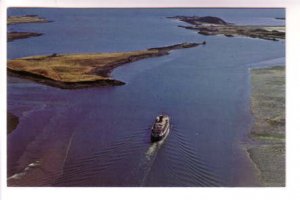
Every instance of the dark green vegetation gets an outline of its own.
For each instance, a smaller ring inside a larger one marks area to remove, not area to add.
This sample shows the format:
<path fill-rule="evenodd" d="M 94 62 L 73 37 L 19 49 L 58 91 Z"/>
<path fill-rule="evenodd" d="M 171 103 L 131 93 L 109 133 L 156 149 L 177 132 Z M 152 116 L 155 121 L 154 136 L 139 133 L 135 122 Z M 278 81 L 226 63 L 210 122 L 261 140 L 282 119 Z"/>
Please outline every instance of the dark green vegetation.
<path fill-rule="evenodd" d="M 9 112 L 7 112 L 7 132 L 8 134 L 12 132 L 17 126 L 19 122 L 19 118 L 13 114 Z"/>

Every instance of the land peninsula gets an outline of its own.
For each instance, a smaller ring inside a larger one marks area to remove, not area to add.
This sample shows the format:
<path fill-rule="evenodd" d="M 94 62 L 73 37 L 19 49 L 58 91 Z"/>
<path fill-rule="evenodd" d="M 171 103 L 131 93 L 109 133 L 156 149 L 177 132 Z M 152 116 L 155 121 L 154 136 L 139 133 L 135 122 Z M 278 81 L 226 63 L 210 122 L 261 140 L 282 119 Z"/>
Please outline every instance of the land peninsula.
<path fill-rule="evenodd" d="M 223 35 L 228 37 L 241 36 L 249 37 L 254 38 L 258 38 L 268 40 L 278 41 L 280 39 L 285 39 L 285 26 L 275 26 L 241 25 L 236 25 L 232 23 L 227 22 L 222 19 L 217 17 L 207 16 L 203 17 L 193 16 L 176 16 L 172 17 L 167 17 L 171 19 L 176 19 L 190 24 L 190 26 L 184 26 L 180 25 L 178 26 L 187 29 L 196 31 L 200 34 L 205 35 Z"/>
<path fill-rule="evenodd" d="M 18 76 L 29 79 L 52 86 L 64 89 L 73 89 L 97 86 L 111 86 L 124 85 L 124 82 L 111 78 L 110 74 L 113 69 L 121 65 L 147 58 L 168 55 L 171 51 L 176 49 L 191 48 L 200 45 L 200 43 L 183 43 L 174 45 L 130 52 L 108 53 L 73 54 L 55 54 L 20 58 L 8 61 L 8 74 Z"/>
<path fill-rule="evenodd" d="M 42 33 L 28 32 L 9 32 L 8 35 L 8 39 L 7 37 L 8 42 L 9 42 L 19 39 L 24 39 L 32 37 L 37 37 L 43 35 Z"/>
<path fill-rule="evenodd" d="M 257 167 L 261 181 L 264 186 L 285 186 L 285 69 L 282 65 L 277 67 L 257 69 L 251 70 L 252 91 L 251 106 L 255 121 L 250 136 L 256 143 L 251 144 L 248 150 L 249 155 Z"/>
<path fill-rule="evenodd" d="M 44 18 L 40 17 L 36 15 L 25 15 L 23 16 L 9 16 L 7 19 L 7 25 L 11 25 L 29 23 L 45 23 L 52 22 Z M 8 42 L 10 42 L 19 39 L 23 39 L 33 37 L 37 37 L 43 35 L 42 33 L 30 32 L 8 32 L 8 36 L 7 38 Z"/>

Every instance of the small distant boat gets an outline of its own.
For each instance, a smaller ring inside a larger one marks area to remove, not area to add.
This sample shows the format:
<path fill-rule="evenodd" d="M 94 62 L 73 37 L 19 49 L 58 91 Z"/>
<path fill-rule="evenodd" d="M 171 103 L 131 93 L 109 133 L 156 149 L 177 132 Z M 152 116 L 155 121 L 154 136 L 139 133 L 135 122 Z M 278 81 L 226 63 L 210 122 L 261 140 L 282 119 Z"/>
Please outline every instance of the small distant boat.
<path fill-rule="evenodd" d="M 170 117 L 167 115 L 160 115 L 158 116 L 157 116 L 154 123 L 152 127 L 151 137 L 151 141 L 153 142 L 158 141 L 162 139 L 168 135 L 170 127 Z"/>

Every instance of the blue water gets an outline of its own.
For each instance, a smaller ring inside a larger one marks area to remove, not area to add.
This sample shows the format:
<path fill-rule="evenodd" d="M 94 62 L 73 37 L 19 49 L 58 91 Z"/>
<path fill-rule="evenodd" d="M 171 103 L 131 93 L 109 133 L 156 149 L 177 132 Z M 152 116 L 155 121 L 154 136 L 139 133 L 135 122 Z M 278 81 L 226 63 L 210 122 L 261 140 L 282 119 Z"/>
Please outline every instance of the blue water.
<path fill-rule="evenodd" d="M 188 49 L 172 51 L 169 56 L 147 59 L 119 67 L 112 74 L 113 78 L 127 82 L 125 86 L 95 88 L 76 90 L 63 90 L 12 77 L 8 77 L 8 110 L 20 117 L 20 125 L 8 138 L 8 176 L 10 185 L 97 186 L 259 186 L 253 165 L 248 158 L 243 144 L 247 142 L 247 135 L 251 127 L 251 117 L 249 103 L 249 68 L 262 66 L 284 64 L 285 52 L 285 43 L 240 37 L 229 38 L 221 36 L 204 36 L 176 26 L 185 23 L 165 18 L 178 15 L 218 16 L 231 23 L 244 24 L 284 25 L 285 21 L 273 19 L 285 15 L 284 9 L 43 9 L 8 9 L 9 15 L 37 14 L 54 22 L 53 23 L 9 25 L 10 31 L 24 31 L 43 32 L 44 36 L 8 42 L 8 58 L 14 58 L 26 56 L 56 53 L 113 52 L 137 50 L 174 44 L 184 42 L 199 42 L 206 41 L 207 45 Z M 151 124 L 155 116 L 163 112 L 170 114 L 172 127 L 169 136 L 161 144 L 151 144 L 149 136 Z M 38 167 L 27 167 L 32 163 L 38 162 Z"/>

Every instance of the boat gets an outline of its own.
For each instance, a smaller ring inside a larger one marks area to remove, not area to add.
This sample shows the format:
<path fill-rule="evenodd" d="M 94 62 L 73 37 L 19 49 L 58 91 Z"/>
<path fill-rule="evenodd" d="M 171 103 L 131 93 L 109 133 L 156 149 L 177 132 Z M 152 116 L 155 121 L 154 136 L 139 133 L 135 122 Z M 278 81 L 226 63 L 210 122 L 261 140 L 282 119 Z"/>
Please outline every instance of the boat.
<path fill-rule="evenodd" d="M 151 141 L 154 142 L 159 141 L 167 136 L 169 132 L 170 126 L 170 117 L 167 115 L 160 115 L 158 116 L 157 116 L 154 123 L 152 127 L 151 134 Z"/>

